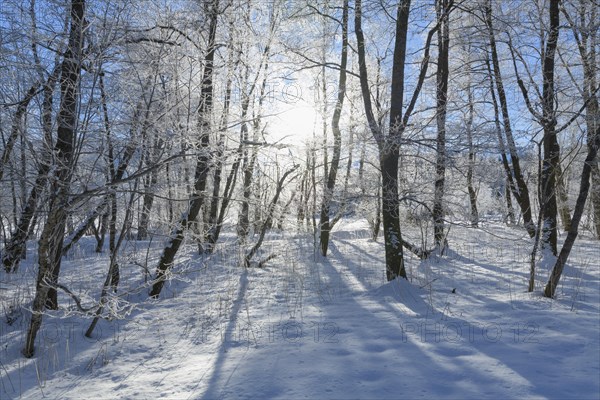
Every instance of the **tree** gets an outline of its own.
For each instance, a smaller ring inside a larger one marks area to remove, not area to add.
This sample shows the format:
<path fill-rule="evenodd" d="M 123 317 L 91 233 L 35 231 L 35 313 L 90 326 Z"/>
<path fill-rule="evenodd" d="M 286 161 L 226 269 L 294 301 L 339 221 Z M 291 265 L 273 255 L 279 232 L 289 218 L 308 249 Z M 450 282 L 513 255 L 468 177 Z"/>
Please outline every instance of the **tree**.
<path fill-rule="evenodd" d="M 503 156 L 508 181 L 514 181 L 510 186 L 513 194 L 518 203 L 522 213 L 525 227 L 530 237 L 534 237 L 536 232 L 536 228 L 532 218 L 532 214 L 529 191 L 523 175 L 520 163 L 520 159 L 512 132 L 512 127 L 508 107 L 508 103 L 502 77 L 492 16 L 492 0 L 487 0 L 484 6 L 484 20 L 488 29 L 491 63 L 491 70 L 492 70 L 502 117 L 505 138 L 510 158 L 510 168 L 508 165 L 508 160 Z M 495 93 L 491 95 L 495 98 Z"/>
<path fill-rule="evenodd" d="M 70 26 L 69 42 L 62 61 L 60 78 L 61 96 L 59 113 L 57 119 L 57 138 L 54 148 L 54 172 L 52 178 L 50 203 L 48 216 L 39 243 L 38 255 L 39 259 L 39 266 L 36 291 L 32 307 L 32 313 L 23 353 L 27 357 L 33 357 L 35 339 L 42 322 L 43 311 L 48 306 L 54 309 L 57 305 L 55 299 L 51 299 L 48 305 L 48 293 L 52 283 L 57 281 L 60 268 L 60 263 L 62 255 L 62 246 L 67 216 L 67 210 L 66 205 L 69 199 L 70 182 L 75 158 L 74 147 L 76 139 L 77 127 L 78 84 L 80 77 L 83 58 L 83 33 L 85 26 L 84 14 L 85 0 L 72 0 L 70 14 Z"/>
<path fill-rule="evenodd" d="M 579 225 L 581 221 L 585 208 L 585 204 L 591 187 L 590 182 L 595 161 L 598 156 L 598 152 L 600 148 L 600 124 L 594 133 L 590 135 L 591 143 L 588 143 L 588 151 L 582 171 L 581 177 L 580 188 L 573 214 L 571 226 L 561 250 L 556 259 L 549 278 L 544 290 L 544 296 L 551 298 L 555 296 L 557 287 L 559 283 L 561 276 L 578 234 Z"/>
<path fill-rule="evenodd" d="M 44 84 L 42 90 L 43 94 L 42 109 L 42 127 L 44 134 L 41 156 L 36 179 L 27 198 L 17 225 L 5 247 L 5 251 L 2 258 L 2 262 L 6 271 L 11 272 L 15 271 L 18 267 L 21 256 L 25 252 L 26 245 L 38 205 L 39 200 L 47 185 L 48 175 L 51 165 L 51 152 L 53 140 L 52 133 L 53 96 L 55 87 L 59 77 L 60 68 L 55 68 Z M 5 151 L 10 147 L 6 144 Z"/>
<path fill-rule="evenodd" d="M 257 241 L 246 254 L 244 258 L 244 267 L 250 267 L 253 258 L 259 250 L 263 242 L 266 232 L 272 224 L 272 221 L 274 217 L 275 208 L 279 200 L 281 194 L 284 188 L 284 184 L 289 175 L 293 173 L 300 165 L 294 165 L 287 170 L 281 177 L 278 177 L 274 196 L 269 203 L 268 206 L 265 219 L 263 220 L 260 228 L 259 237 Z M 258 267 L 262 267 L 264 263 L 273 258 L 275 256 L 272 254 L 265 259 L 258 262 Z M 293 177 L 289 179 L 296 178 Z"/>
<path fill-rule="evenodd" d="M 557 137 L 557 122 L 555 105 L 556 103 L 554 85 L 555 63 L 554 59 L 559 35 L 559 0 L 550 0 L 549 9 L 549 15 L 550 25 L 542 63 L 543 77 L 542 108 L 542 120 L 544 133 L 543 140 L 544 158 L 542 167 L 541 186 L 542 192 L 541 203 L 543 218 L 543 226 L 537 228 L 541 230 L 543 247 L 549 247 L 553 255 L 557 255 L 557 216 L 556 183 L 557 170 L 560 158 L 560 150 Z"/>
<path fill-rule="evenodd" d="M 436 121 L 437 127 L 436 156 L 436 173 L 433 211 L 432 209 L 434 224 L 434 238 L 436 247 L 442 251 L 445 246 L 444 221 L 444 203 L 443 205 L 446 168 L 446 123 L 448 88 L 450 32 L 449 27 L 449 16 L 446 11 L 448 8 L 448 0 L 436 0 L 436 11 L 439 27 L 437 31 L 438 43 L 438 53 L 436 77 Z"/>
<path fill-rule="evenodd" d="M 341 152 L 341 140 L 340 119 L 344 101 L 346 94 L 346 73 L 348 53 L 348 0 L 344 0 L 342 7 L 342 42 L 337 97 L 331 124 L 334 142 L 331 162 L 326 179 L 326 185 L 324 191 L 321 205 L 320 220 L 320 251 L 323 256 L 327 255 L 331 227 L 330 218 L 330 209 L 335 187 L 339 165 Z"/>
<path fill-rule="evenodd" d="M 213 82 L 214 58 L 217 45 L 216 40 L 217 23 L 220 12 L 218 0 L 213 0 L 207 6 L 207 14 L 209 18 L 209 23 L 207 47 L 204 63 L 200 104 L 198 108 L 198 124 L 197 157 L 196 161 L 194 191 L 187 210 L 177 224 L 173 231 L 168 244 L 164 249 L 156 270 L 155 281 L 149 295 L 155 298 L 159 296 L 165 281 L 168 270 L 172 268 L 174 259 L 183 241 L 186 231 L 191 223 L 195 221 L 204 202 L 207 179 L 210 166 L 210 156 L 209 151 L 212 107 L 213 103 Z"/>
<path fill-rule="evenodd" d="M 17 103 L 17 108 L 14 115 L 13 122 L 8 140 L 6 142 L 0 160 L 0 181 L 3 179 L 5 167 L 8 164 L 12 150 L 16 141 L 22 133 L 22 129 L 23 117 L 27 110 L 29 104 L 34 97 L 38 92 L 38 84 L 36 83 L 30 87 L 23 99 Z"/>
<path fill-rule="evenodd" d="M 365 40 L 362 28 L 362 1 L 358 0 L 355 4 L 355 29 L 359 62 L 360 82 L 365 112 L 369 128 L 378 146 L 379 161 L 382 177 L 382 217 L 384 233 L 386 260 L 386 275 L 388 280 L 392 280 L 399 276 L 406 279 L 406 273 L 404 262 L 403 246 L 423 257 L 426 252 L 408 243 L 402 239 L 399 214 L 400 202 L 398 187 L 399 153 L 402 136 L 407 127 L 424 82 L 429 64 L 432 37 L 440 27 L 440 21 L 429 31 L 426 39 L 424 53 L 415 88 L 406 109 L 404 109 L 406 52 L 408 27 L 410 8 L 410 0 L 401 0 L 397 8 L 394 52 L 390 100 L 390 116 L 389 131 L 386 135 L 374 116 L 370 93 L 365 50 Z M 447 6 L 441 15 L 444 16 L 450 12 L 453 7 L 453 1 L 449 1 Z"/>
<path fill-rule="evenodd" d="M 544 49 L 541 54 L 543 54 L 542 67 L 542 93 L 541 97 L 542 113 L 535 110 L 529 98 L 529 94 L 522 80 L 518 77 L 518 83 L 526 103 L 531 113 L 538 121 L 543 129 L 543 160 L 540 181 L 540 201 L 542 226 L 538 227 L 542 242 L 542 250 L 549 248 L 553 255 L 557 255 L 557 201 L 556 197 L 557 187 L 557 174 L 559 169 L 560 151 L 557 136 L 556 98 L 554 85 L 555 65 L 555 57 L 559 34 L 559 0 L 551 0 L 549 7 L 549 27 Z"/>
<path fill-rule="evenodd" d="M 242 92 L 242 107 L 240 138 L 240 148 L 242 156 L 242 197 L 238 220 L 237 230 L 239 239 L 244 243 L 250 231 L 250 204 L 256 163 L 258 155 L 259 142 L 261 131 L 261 121 L 263 110 L 263 103 L 266 95 L 269 61 L 271 54 L 271 47 L 278 24 L 278 11 L 274 3 L 271 12 L 267 41 L 261 53 L 260 60 L 254 79 L 250 81 L 251 62 L 247 60 Z M 258 101 L 251 126 L 247 119 L 250 114 L 250 106 L 254 99 L 256 88 L 261 88 L 257 96 Z M 249 137 L 249 125 L 253 128 L 253 138 Z M 262 71 L 264 75 L 261 83 L 259 86 L 259 78 Z"/>
<path fill-rule="evenodd" d="M 551 298 L 555 297 L 557 288 L 567 261 L 579 232 L 579 226 L 585 209 L 585 205 L 589 192 L 592 191 L 592 204 L 594 208 L 594 174 L 598 169 L 598 152 L 600 148 L 600 127 L 597 94 L 600 89 L 595 78 L 595 64 L 591 64 L 595 59 L 594 40 L 591 44 L 591 48 L 587 48 L 587 38 L 595 39 L 594 28 L 585 34 L 583 29 L 579 32 L 569 13 L 563 7 L 562 11 L 571 26 L 583 62 L 584 80 L 584 87 L 582 92 L 584 103 L 583 107 L 587 109 L 586 119 L 587 133 L 587 155 L 582 170 L 579 192 L 571 220 L 571 224 L 563 245 L 555 260 L 550 276 L 544 290 L 544 296 Z M 558 39 L 559 17 L 559 6 L 558 1 L 553 1 L 550 7 L 551 29 L 556 29 L 556 33 L 549 35 L 548 43 L 554 35 Z M 585 2 L 581 2 L 581 19 L 585 18 Z M 595 9 L 592 4 L 592 18 L 595 14 Z"/>
<path fill-rule="evenodd" d="M 234 179 L 237 174 L 237 166 L 231 169 L 231 173 L 227 178 L 222 200 L 220 201 L 221 186 L 225 154 L 225 147 L 226 133 L 228 126 L 231 103 L 233 77 L 240 62 L 239 51 L 236 58 L 233 43 L 229 43 L 228 49 L 227 76 L 226 80 L 222 114 L 220 119 L 219 134 L 217 145 L 217 152 L 215 158 L 213 181 L 213 189 L 211 203 L 209 208 L 208 221 L 208 228 L 206 232 L 205 245 L 205 252 L 212 253 L 219 237 L 226 210 L 231 199 L 233 190 L 232 185 Z M 234 27 L 233 19 L 230 23 L 229 35 L 233 37 Z M 234 164 L 239 166 L 239 157 Z M 221 207 L 219 212 L 219 203 Z"/>
<path fill-rule="evenodd" d="M 572 31 L 580 56 L 583 68 L 583 85 L 580 89 L 583 100 L 587 105 L 586 112 L 587 142 L 588 152 L 593 147 L 594 135 L 600 125 L 600 108 L 598 98 L 598 69 L 596 58 L 596 50 L 598 46 L 598 10 L 593 1 L 584 0 L 577 5 L 570 5 L 568 1 L 560 8 Z M 600 170 L 597 159 L 591 161 L 591 200 L 596 236 L 600 241 Z M 578 16 L 577 20 L 572 14 L 571 8 L 575 8 L 574 13 Z"/>
<path fill-rule="evenodd" d="M 490 62 L 490 56 L 486 54 L 485 62 L 489 77 L 490 93 L 492 101 L 494 113 L 494 132 L 495 130 L 498 145 L 497 149 L 500 154 L 500 158 L 505 175 L 505 190 L 504 190 L 507 208 L 507 222 L 513 224 L 515 223 L 515 216 L 511 198 L 511 194 L 518 193 L 512 168 L 506 148 L 507 147 L 502 132 L 498 102 L 494 86 L 495 81 Z"/>
<path fill-rule="evenodd" d="M 467 180 L 467 186 L 470 208 L 470 221 L 472 227 L 478 227 L 479 221 L 479 214 L 477 206 L 477 193 L 473 184 L 473 177 L 474 173 L 476 156 L 475 151 L 475 147 L 473 137 L 474 100 L 473 91 L 469 83 L 467 88 L 468 102 L 468 113 L 465 130 L 466 131 L 468 150 L 468 162 L 466 178 Z"/>
<path fill-rule="evenodd" d="M 143 177 L 143 189 L 144 193 L 142 203 L 142 209 L 138 225 L 137 240 L 145 240 L 148 235 L 148 229 L 150 222 L 150 217 L 155 197 L 155 187 L 158 181 L 158 169 L 151 167 L 157 165 L 165 148 L 165 141 L 160 135 L 155 132 L 153 121 L 150 117 L 150 112 L 154 101 L 154 97 L 160 90 L 158 83 L 156 82 L 159 78 L 159 62 L 156 62 L 156 70 L 152 72 L 154 82 L 150 91 L 149 97 L 146 101 L 147 107 L 147 113 L 144 120 L 142 142 L 143 146 L 142 155 L 146 168 L 150 168 L 150 172 Z M 160 60 L 162 50 L 156 58 Z M 167 106 L 158 101 L 160 107 Z M 162 85 L 164 90 L 164 81 Z"/>

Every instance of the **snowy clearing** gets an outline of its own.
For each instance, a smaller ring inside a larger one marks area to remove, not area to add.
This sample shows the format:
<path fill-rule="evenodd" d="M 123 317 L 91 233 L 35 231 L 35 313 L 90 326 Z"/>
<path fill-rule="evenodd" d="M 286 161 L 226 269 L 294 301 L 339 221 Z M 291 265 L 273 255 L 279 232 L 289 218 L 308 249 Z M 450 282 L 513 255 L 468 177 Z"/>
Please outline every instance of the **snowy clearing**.
<path fill-rule="evenodd" d="M 19 398 L 102 399 L 115 398 L 152 399 L 247 398 L 311 399 L 316 398 L 406 398 L 488 399 L 511 398 L 599 399 L 600 393 L 600 248 L 595 241 L 581 237 L 561 281 L 557 301 L 542 297 L 540 291 L 550 271 L 538 271 L 538 286 L 533 294 L 526 293 L 530 240 L 519 230 L 491 224 L 477 230 L 454 226 L 448 254 L 425 261 L 407 257 L 410 282 L 399 279 L 386 284 L 384 273 L 383 244 L 370 240 L 366 221 L 341 221 L 334 232 L 328 258 L 316 255 L 311 234 L 269 234 L 263 254 L 279 254 L 263 268 L 240 269 L 234 234 L 228 235 L 212 256 L 197 256 L 191 243 L 182 252 L 172 278 L 158 300 L 148 300 L 142 265 L 155 266 L 161 243 L 155 243 L 147 254 L 148 243 L 129 244 L 122 262 L 120 297 L 113 297 L 109 306 L 124 319 L 101 320 L 91 340 L 83 335 L 91 321 L 75 311 L 74 304 L 65 293 L 60 293 L 62 309 L 45 315 L 34 358 L 26 359 L 19 354 L 24 342 L 35 273 L 35 243 L 30 243 L 29 257 L 17 274 L 1 274 L 0 291 L 2 305 L 0 385 L 1 399 Z M 107 258 L 93 252 L 93 243 L 84 241 L 65 260 L 61 282 L 81 297 L 85 306 L 99 295 L 77 290 L 99 281 L 107 269 Z"/>

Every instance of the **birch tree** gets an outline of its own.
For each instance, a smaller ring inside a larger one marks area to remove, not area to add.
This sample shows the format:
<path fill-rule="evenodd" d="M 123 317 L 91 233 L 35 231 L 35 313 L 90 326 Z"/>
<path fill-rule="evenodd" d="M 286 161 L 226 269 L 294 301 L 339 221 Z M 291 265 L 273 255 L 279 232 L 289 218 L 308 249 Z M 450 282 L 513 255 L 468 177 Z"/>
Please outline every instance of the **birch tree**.
<path fill-rule="evenodd" d="M 445 246 L 444 221 L 444 199 L 446 164 L 446 120 L 448 97 L 449 55 L 450 37 L 449 20 L 449 16 L 446 11 L 448 7 L 448 0 L 436 0 L 436 13 L 438 20 L 439 27 L 437 31 L 438 47 L 437 67 L 436 76 L 436 121 L 437 129 L 436 152 L 436 173 L 434 193 L 434 202 L 432 211 L 434 222 L 434 238 L 436 246 L 441 252 Z"/>

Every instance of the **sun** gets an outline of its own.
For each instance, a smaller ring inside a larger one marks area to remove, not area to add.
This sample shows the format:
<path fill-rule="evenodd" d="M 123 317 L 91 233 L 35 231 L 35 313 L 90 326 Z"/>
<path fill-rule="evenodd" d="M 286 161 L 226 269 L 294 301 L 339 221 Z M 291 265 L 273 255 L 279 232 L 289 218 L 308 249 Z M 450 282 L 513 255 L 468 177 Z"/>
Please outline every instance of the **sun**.
<path fill-rule="evenodd" d="M 320 119 L 316 111 L 314 106 L 304 101 L 291 104 L 286 104 L 284 109 L 277 115 L 275 123 L 277 131 L 277 136 L 282 138 L 285 137 L 285 142 L 296 145 L 304 144 L 310 137 L 311 139 Z"/>

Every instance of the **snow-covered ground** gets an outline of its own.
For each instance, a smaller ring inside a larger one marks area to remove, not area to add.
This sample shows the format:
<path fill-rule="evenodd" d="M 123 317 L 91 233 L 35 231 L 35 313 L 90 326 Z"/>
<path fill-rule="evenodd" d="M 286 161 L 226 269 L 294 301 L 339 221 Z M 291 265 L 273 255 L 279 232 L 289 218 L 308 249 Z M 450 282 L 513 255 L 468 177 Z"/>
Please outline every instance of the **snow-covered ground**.
<path fill-rule="evenodd" d="M 230 235 L 212 256 L 195 256 L 193 243 L 183 249 L 172 280 L 164 288 L 160 300 L 148 300 L 143 265 L 154 268 L 161 243 L 140 243 L 128 245 L 122 261 L 120 297 L 111 298 L 110 309 L 122 319 L 101 320 L 91 339 L 82 336 L 91 321 L 78 315 L 70 298 L 61 292 L 62 309 L 45 316 L 34 358 L 25 360 L 19 352 L 23 345 L 34 281 L 35 243 L 31 243 L 30 256 L 16 275 L 0 274 L 1 317 L 0 326 L 0 398 L 126 399 L 269 398 L 296 399 L 330 398 L 459 399 L 543 398 L 600 399 L 600 247 L 596 241 L 581 236 L 561 281 L 557 300 L 544 299 L 540 293 L 549 271 L 539 271 L 536 293 L 526 293 L 530 241 L 521 230 L 490 224 L 481 229 L 451 228 L 449 253 L 426 261 L 406 256 L 410 280 L 385 281 L 382 243 L 370 240 L 366 223 L 343 220 L 336 228 L 327 259 L 316 255 L 311 234 L 271 233 L 264 245 L 264 255 L 279 254 L 263 268 L 239 268 L 239 252 Z M 107 266 L 106 256 L 93 253 L 93 243 L 84 241 L 63 263 L 61 282 L 82 297 L 85 307 L 97 299 Z"/>

